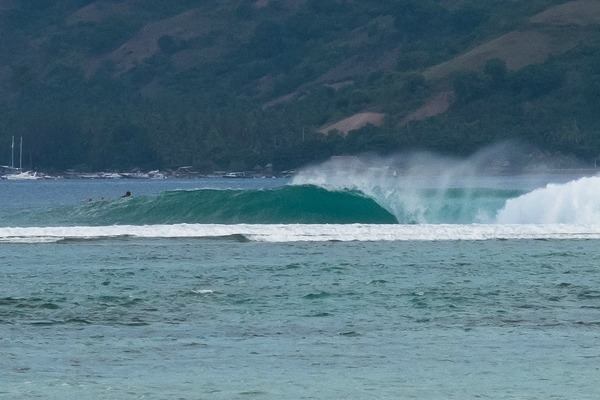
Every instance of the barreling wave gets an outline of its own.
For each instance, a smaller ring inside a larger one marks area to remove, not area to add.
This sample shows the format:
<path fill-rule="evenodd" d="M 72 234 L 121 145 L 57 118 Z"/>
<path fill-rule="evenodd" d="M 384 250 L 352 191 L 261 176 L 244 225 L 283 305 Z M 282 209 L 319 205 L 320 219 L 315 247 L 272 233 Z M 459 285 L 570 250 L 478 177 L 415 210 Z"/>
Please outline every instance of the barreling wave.
<path fill-rule="evenodd" d="M 94 202 L 36 213 L 35 223 L 0 227 L 0 243 L 40 243 L 79 240 L 108 240 L 116 238 L 193 238 L 275 242 L 316 241 L 361 241 L 533 239 L 600 239 L 600 206 L 596 194 L 600 192 L 600 177 L 591 177 L 560 184 L 551 184 L 526 193 L 508 190 L 488 189 L 426 189 L 386 192 L 387 196 L 367 196 L 356 190 L 329 190 L 309 185 L 290 186 L 265 190 L 202 190 L 165 192 L 159 195 Z M 424 223 L 410 223 L 415 217 L 429 219 Z M 482 223 L 484 213 L 490 221 Z"/>
<path fill-rule="evenodd" d="M 522 193 L 514 190 L 459 188 L 452 189 L 376 188 L 369 191 L 353 188 L 325 188 L 309 184 L 305 185 L 291 185 L 270 189 L 249 190 L 217 189 L 180 190 L 164 192 L 158 195 L 95 201 L 73 206 L 63 206 L 48 210 L 26 210 L 17 215 L 6 216 L 3 226 L 74 226 L 188 224 L 361 224 L 489 223 L 508 198 L 517 196 Z"/>
<path fill-rule="evenodd" d="M 296 184 L 270 189 L 241 190 L 225 189 L 207 189 L 167 191 L 155 196 L 140 196 L 110 200 L 103 200 L 45 210 L 33 209 L 23 210 L 15 214 L 2 216 L 3 226 L 82 226 L 192 224 L 417 224 L 526 223 L 600 223 L 600 207 L 595 195 L 600 192 L 600 177 L 582 179 L 565 184 L 552 184 L 527 193 L 521 190 L 489 188 L 438 188 L 397 185 L 374 185 L 370 187 L 327 188 L 309 184 Z"/>
<path fill-rule="evenodd" d="M 251 190 L 221 190 L 209 189 L 168 191 L 156 196 L 143 196 L 106 201 L 95 201 L 76 206 L 62 207 L 45 213 L 44 225 L 88 225 L 92 226 L 111 225 L 144 225 L 167 224 L 304 224 L 323 223 L 338 224 L 359 223 L 390 224 L 398 222 L 392 213 L 382 207 L 373 199 L 365 196 L 357 191 L 330 191 L 314 186 L 286 186 L 273 189 Z"/>
<path fill-rule="evenodd" d="M 154 237 L 234 237 L 254 240 L 264 235 L 240 226 L 264 226 L 268 237 L 284 236 L 290 238 L 298 236 L 304 241 L 319 224 L 321 233 L 314 232 L 316 237 L 344 240 L 348 237 L 358 240 L 397 240 L 410 230 L 412 238 L 479 237 L 483 226 L 512 226 L 508 228 L 486 228 L 484 237 L 539 237 L 539 230 L 530 226 L 543 225 L 551 237 L 581 233 L 585 237 L 596 233 L 600 223 L 600 177 L 585 177 L 565 183 L 548 185 L 532 190 L 479 187 L 431 187 L 429 180 L 423 186 L 397 178 L 376 182 L 365 179 L 360 186 L 343 179 L 338 187 L 326 183 L 304 183 L 296 181 L 289 185 L 270 189 L 241 190 L 225 189 L 208 189 L 167 191 L 157 195 L 105 200 L 47 209 L 24 209 L 14 214 L 5 212 L 0 214 L 0 236 L 15 242 L 33 237 L 38 241 L 54 241 L 63 237 L 73 239 L 93 237 L 133 236 Z M 451 225 L 474 226 L 468 235 L 458 228 L 446 228 Z M 362 225 L 359 236 L 350 233 L 351 229 L 342 225 Z M 450 230 L 457 234 L 437 235 L 432 231 Z M 281 225 L 273 236 L 268 225 Z M 562 227 L 553 226 L 559 224 L 571 226 L 566 232 Z M 22 232 L 9 227 L 32 228 Z M 388 226 L 403 225 L 390 231 Z M 334 227 L 334 233 L 329 232 L 328 224 Z M 423 228 L 406 228 L 423 224 Z M 95 233 L 87 235 L 86 229 Z"/>

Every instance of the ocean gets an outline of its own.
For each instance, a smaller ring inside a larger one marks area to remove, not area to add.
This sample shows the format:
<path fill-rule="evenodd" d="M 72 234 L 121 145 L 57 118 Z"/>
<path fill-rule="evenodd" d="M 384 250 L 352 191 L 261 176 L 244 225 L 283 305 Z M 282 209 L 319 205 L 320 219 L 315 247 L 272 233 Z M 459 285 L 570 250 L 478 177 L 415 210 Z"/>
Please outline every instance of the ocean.
<path fill-rule="evenodd" d="M 293 179 L 104 180 L 0 181 L 0 399 L 596 399 L 600 397 L 600 241 L 600 177 L 571 174 L 485 175 L 408 173 L 365 167 L 335 169 L 331 165 L 299 172 Z M 133 196 L 120 198 L 128 190 Z"/>

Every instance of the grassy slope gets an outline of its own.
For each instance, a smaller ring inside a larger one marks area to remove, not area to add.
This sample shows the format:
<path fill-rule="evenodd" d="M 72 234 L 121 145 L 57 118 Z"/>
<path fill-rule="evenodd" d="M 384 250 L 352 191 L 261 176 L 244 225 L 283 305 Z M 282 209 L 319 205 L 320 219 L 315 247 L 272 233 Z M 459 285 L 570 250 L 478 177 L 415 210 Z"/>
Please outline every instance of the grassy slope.
<path fill-rule="evenodd" d="M 232 0 L 196 4 L 170 16 L 157 15 L 140 10 L 139 2 L 134 0 L 115 2 L 99 0 L 65 13 L 60 19 L 39 22 L 51 26 L 28 36 L 26 46 L 20 48 L 20 56 L 25 64 L 34 65 L 37 73 L 43 74 L 46 69 L 61 63 L 76 68 L 83 68 L 87 77 L 93 76 L 100 66 L 111 63 L 117 76 L 129 72 L 161 54 L 159 38 L 167 36 L 182 45 L 167 56 L 173 72 L 188 70 L 226 58 L 249 41 L 260 19 L 233 14 L 245 12 L 238 9 L 240 2 Z M 544 61 L 550 54 L 561 53 L 572 48 L 588 35 L 583 27 L 599 21 L 598 1 L 581 0 L 554 7 L 533 17 L 530 24 L 517 31 L 512 31 L 479 45 L 455 58 L 426 69 L 423 74 L 429 79 L 439 79 L 464 69 L 480 69 L 489 58 L 504 58 L 510 68 L 516 69 L 530 64 Z M 381 69 L 394 70 L 401 49 L 389 42 L 382 44 L 378 40 L 385 37 L 385 31 L 392 30 L 393 17 L 378 17 L 367 24 L 335 38 L 328 43 L 315 42 L 314 48 L 335 59 L 329 66 L 321 67 L 322 72 L 295 87 L 301 88 L 313 85 L 328 84 L 367 75 Z M 60 36 L 60 30 L 78 32 L 79 27 L 89 25 L 98 29 L 109 20 L 140 20 L 140 26 L 132 32 L 124 32 L 128 37 L 115 42 L 118 46 L 108 51 L 90 52 L 76 44 L 57 52 L 52 47 L 52 39 L 67 41 L 73 39 Z M 305 1 L 301 0 L 278 1 L 280 6 L 266 16 L 266 20 L 281 21 L 294 14 Z M 248 10 L 259 13 L 269 5 L 268 1 L 249 2 Z M 277 77 L 273 72 L 269 72 L 252 83 L 258 87 Z M 15 64 L 14 59 L 5 59 L 4 69 Z M 370 38 L 366 30 L 376 30 L 377 34 Z M 348 54 L 336 58 L 335 53 Z M 568 32 L 563 28 L 568 25 Z"/>
<path fill-rule="evenodd" d="M 532 17 L 527 25 L 518 30 L 513 31 L 480 45 L 450 60 L 428 68 L 424 73 L 428 79 L 441 79 L 458 71 L 482 69 L 486 62 L 494 58 L 499 58 L 505 61 L 508 68 L 515 70 L 533 64 L 545 62 L 550 55 L 558 55 L 570 50 L 593 35 L 587 28 L 592 25 L 600 24 L 600 2 L 587 0 L 579 0 L 552 7 Z"/>
<path fill-rule="evenodd" d="M 440 91 L 427 100 L 423 106 L 412 112 L 403 120 L 403 124 L 407 121 L 425 119 L 448 111 L 448 91 L 446 90 L 448 79 L 458 72 L 482 70 L 486 63 L 492 59 L 502 59 L 510 70 L 517 70 L 533 64 L 543 63 L 551 56 L 556 56 L 571 50 L 581 43 L 594 37 L 596 33 L 588 28 L 600 24 L 600 2 L 592 0 L 578 0 L 552 7 L 535 15 L 522 27 L 476 46 L 452 59 L 430 67 L 422 73 L 428 80 L 439 81 Z M 352 128 L 357 129 L 367 125 L 371 121 L 366 121 L 362 124 L 355 124 Z M 336 127 L 336 123 L 320 129 L 324 131 L 328 128 Z M 439 102 L 442 96 L 444 101 Z"/>

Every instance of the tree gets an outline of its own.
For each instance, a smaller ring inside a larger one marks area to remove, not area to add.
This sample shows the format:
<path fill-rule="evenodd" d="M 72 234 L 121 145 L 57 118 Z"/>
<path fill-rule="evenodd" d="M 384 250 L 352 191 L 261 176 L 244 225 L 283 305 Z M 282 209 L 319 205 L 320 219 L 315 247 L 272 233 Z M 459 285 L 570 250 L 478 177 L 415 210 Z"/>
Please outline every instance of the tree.
<path fill-rule="evenodd" d="M 481 97 L 488 93 L 490 86 L 490 78 L 478 72 L 471 72 L 464 72 L 457 74 L 453 81 L 453 87 L 456 97 L 459 102 L 466 103 Z"/>
<path fill-rule="evenodd" d="M 489 77 L 491 85 L 496 88 L 502 85 L 505 81 L 507 73 L 507 68 L 506 63 L 503 59 L 495 58 L 490 60 L 485 64 L 484 69 L 484 74 Z"/>

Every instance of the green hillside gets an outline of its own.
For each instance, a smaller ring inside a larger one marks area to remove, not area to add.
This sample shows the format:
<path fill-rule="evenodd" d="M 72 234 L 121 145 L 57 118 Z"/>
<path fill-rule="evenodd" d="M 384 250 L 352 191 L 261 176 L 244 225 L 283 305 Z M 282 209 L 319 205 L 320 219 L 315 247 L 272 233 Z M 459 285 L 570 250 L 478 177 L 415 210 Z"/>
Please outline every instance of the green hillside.
<path fill-rule="evenodd" d="M 280 171 L 335 155 L 372 151 L 383 153 L 413 149 L 425 149 L 467 155 L 485 145 L 508 139 L 521 139 L 550 154 L 571 154 L 592 162 L 600 153 L 600 124 L 597 117 L 600 104 L 600 2 L 589 0 L 570 1 L 544 0 L 513 1 L 437 0 L 174 0 L 169 2 L 153 0 L 94 1 L 86 0 L 10 0 L 0 3 L 0 165 L 9 161 L 11 135 L 24 138 L 26 163 L 37 169 L 167 168 L 188 165 L 207 171 L 218 169 L 249 169 L 270 163 Z"/>

